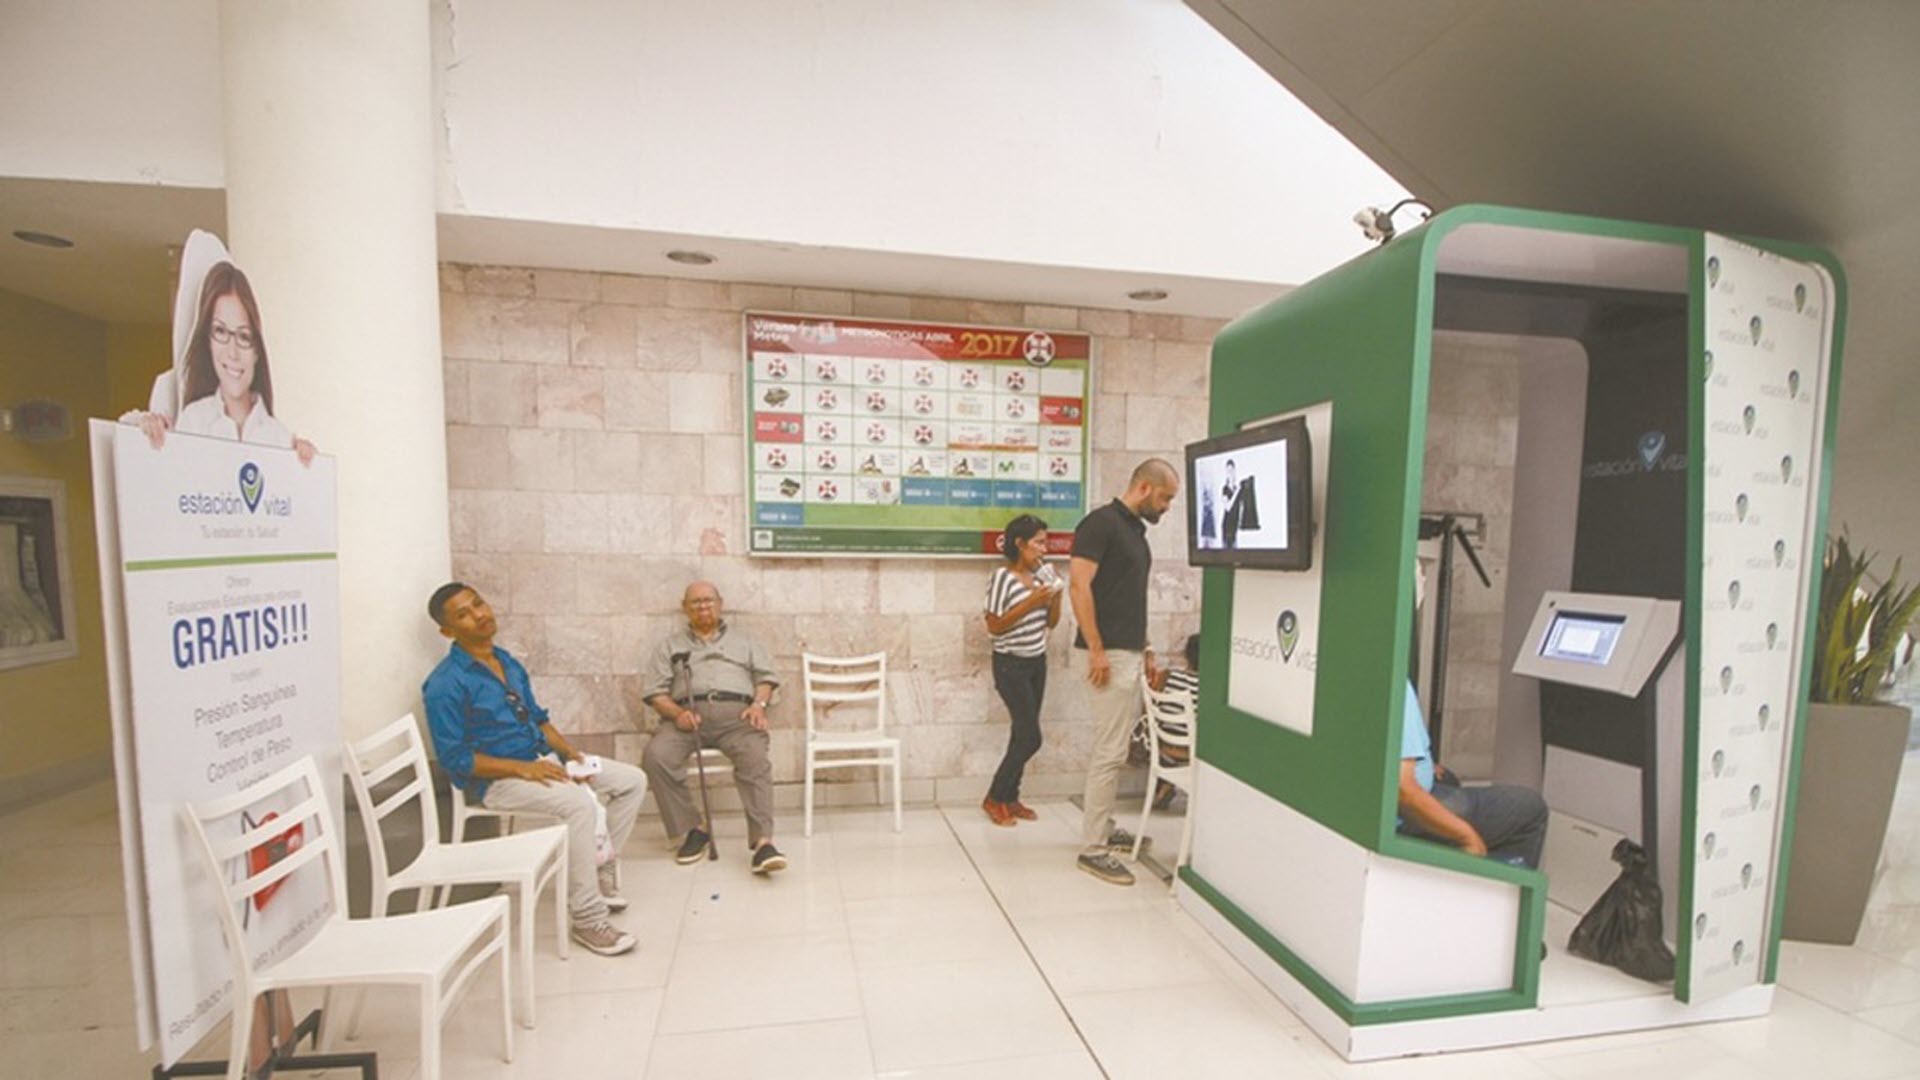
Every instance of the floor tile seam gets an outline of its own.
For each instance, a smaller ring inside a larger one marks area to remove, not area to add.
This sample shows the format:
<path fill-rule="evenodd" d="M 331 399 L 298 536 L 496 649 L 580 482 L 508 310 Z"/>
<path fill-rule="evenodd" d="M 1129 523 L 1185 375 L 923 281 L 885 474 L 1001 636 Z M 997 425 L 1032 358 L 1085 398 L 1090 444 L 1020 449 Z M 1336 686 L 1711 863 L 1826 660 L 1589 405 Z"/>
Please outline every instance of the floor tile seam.
<path fill-rule="evenodd" d="M 843 860 L 840 845 L 833 840 L 831 829 L 823 829 L 820 835 L 826 837 L 831 856 L 833 875 L 834 895 L 838 898 L 840 915 L 843 926 L 857 1015 L 866 1048 L 869 1075 L 877 1075 L 878 1071 L 872 1026 L 861 984 L 858 953 L 854 946 L 851 923 L 846 910 L 849 900 L 842 875 Z"/>
<path fill-rule="evenodd" d="M 961 838 L 947 809 L 942 806 L 940 813 L 953 839 L 973 867 L 976 877 L 988 892 L 1027 959 L 1098 1072 L 1104 1080 L 1111 1080 L 1111 1075 L 1083 1029 L 1042 965 L 1011 914 Z"/>
<path fill-rule="evenodd" d="M 1849 1014 L 1850 1018 L 1874 1028 L 1906 1043 L 1920 1047 L 1920 1025 L 1914 1025 L 1915 1035 L 1910 1035 L 1886 1026 L 1867 1014 L 1894 1009 L 1910 1008 L 1914 1003 L 1908 1003 L 1904 1005 L 1879 1006 Z"/>

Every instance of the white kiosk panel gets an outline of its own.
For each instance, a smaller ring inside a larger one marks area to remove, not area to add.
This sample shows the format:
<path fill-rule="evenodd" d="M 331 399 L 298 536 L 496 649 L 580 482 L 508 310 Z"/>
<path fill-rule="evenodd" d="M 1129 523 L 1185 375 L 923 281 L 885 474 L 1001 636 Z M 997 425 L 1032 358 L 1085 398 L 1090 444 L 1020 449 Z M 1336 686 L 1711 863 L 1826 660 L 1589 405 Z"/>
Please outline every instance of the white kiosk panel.
<path fill-rule="evenodd" d="M 1642 597 L 1547 591 L 1542 599 L 1512 670 L 1517 675 L 1605 691 L 1627 697 L 1637 697 L 1679 632 L 1680 602 Z"/>

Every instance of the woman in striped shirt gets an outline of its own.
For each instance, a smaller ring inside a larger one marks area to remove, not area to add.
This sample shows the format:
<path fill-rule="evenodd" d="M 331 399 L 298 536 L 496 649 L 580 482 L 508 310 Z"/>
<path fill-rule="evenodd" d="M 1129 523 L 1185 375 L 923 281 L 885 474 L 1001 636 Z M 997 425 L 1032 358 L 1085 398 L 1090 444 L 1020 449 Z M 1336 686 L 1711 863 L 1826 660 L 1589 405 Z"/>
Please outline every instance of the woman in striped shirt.
<path fill-rule="evenodd" d="M 983 608 L 986 625 L 992 637 L 994 683 L 1012 718 L 1009 744 L 982 806 L 995 825 L 1013 826 L 1017 819 L 1034 820 L 1036 813 L 1019 801 L 1019 788 L 1025 765 L 1041 746 L 1039 715 L 1046 684 L 1046 654 L 1048 633 L 1058 622 L 1066 583 L 1044 561 L 1048 541 L 1045 523 L 1035 515 L 1023 514 L 1008 523 L 1000 542 L 1006 561 L 991 576 Z"/>

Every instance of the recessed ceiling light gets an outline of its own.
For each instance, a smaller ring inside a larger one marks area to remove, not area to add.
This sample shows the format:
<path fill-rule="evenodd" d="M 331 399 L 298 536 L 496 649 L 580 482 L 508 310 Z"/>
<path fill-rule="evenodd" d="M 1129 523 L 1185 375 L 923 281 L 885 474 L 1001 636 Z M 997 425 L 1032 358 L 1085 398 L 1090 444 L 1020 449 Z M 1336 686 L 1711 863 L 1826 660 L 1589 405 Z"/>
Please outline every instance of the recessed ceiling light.
<path fill-rule="evenodd" d="M 1147 302 L 1157 302 L 1167 299 L 1169 294 L 1166 290 L 1153 288 L 1132 291 L 1127 294 L 1128 298 L 1136 301 Z"/>
<path fill-rule="evenodd" d="M 14 231 L 12 235 L 17 239 L 23 242 L 39 246 L 58 249 L 65 249 L 74 247 L 74 241 L 65 237 L 49 233 L 23 229 Z"/>
<path fill-rule="evenodd" d="M 666 257 L 671 261 L 687 265 L 702 266 L 709 265 L 716 261 L 713 255 L 699 251 L 679 249 L 667 252 Z"/>

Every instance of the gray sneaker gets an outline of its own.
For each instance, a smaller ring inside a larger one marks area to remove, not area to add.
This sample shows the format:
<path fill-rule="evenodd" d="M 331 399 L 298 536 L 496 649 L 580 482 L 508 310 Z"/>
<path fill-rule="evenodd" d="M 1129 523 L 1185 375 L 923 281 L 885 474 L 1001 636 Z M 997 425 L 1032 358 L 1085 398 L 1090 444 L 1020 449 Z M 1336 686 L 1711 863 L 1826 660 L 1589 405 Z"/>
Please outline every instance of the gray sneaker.
<path fill-rule="evenodd" d="M 1115 827 L 1109 834 L 1106 841 L 1106 845 L 1111 851 L 1131 853 L 1135 840 L 1134 834 L 1123 828 Z M 1150 847 L 1152 842 L 1152 837 L 1143 837 L 1141 841 L 1141 847 L 1143 851 Z"/>
<path fill-rule="evenodd" d="M 1084 854 L 1078 856 L 1077 863 L 1079 869 L 1105 882 L 1116 885 L 1129 886 L 1134 883 L 1134 876 L 1128 868 L 1110 853 Z"/>
<path fill-rule="evenodd" d="M 629 905 L 628 900 L 620 894 L 618 884 L 618 872 L 614 863 L 598 866 L 597 871 L 599 892 L 609 911 L 616 913 L 626 910 Z"/>
<path fill-rule="evenodd" d="M 638 943 L 632 934 L 617 929 L 610 922 L 603 921 L 593 924 L 575 923 L 570 930 L 572 939 L 597 954 L 608 956 L 619 955 L 633 950 Z"/>

